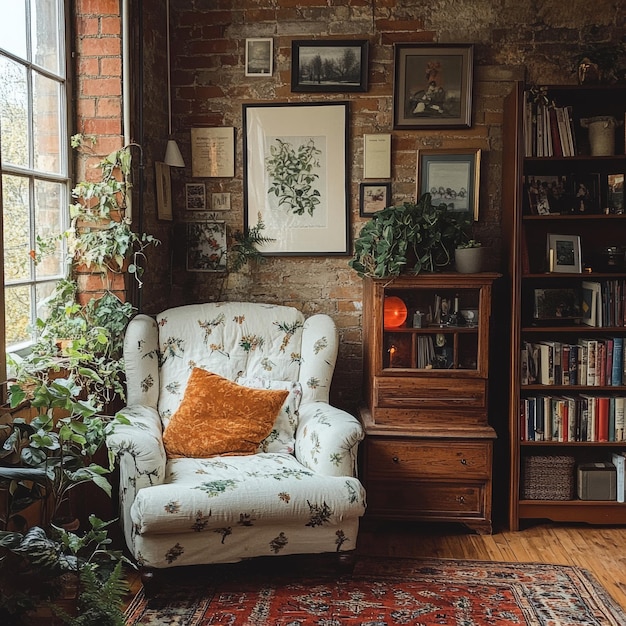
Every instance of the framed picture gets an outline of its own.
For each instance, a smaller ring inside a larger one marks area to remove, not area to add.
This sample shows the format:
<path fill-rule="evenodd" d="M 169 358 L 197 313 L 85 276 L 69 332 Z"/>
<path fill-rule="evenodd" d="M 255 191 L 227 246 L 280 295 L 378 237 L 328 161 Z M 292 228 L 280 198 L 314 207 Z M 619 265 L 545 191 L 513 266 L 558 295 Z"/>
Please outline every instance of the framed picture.
<path fill-rule="evenodd" d="M 471 128 L 472 116 L 473 56 L 473 45 L 418 44 L 408 43 L 394 45 L 394 82 L 393 97 L 394 129 L 403 129 Z"/>
<path fill-rule="evenodd" d="M 391 197 L 391 183 L 387 182 L 369 182 L 360 184 L 360 215 L 364 217 L 368 217 L 390 205 Z"/>
<path fill-rule="evenodd" d="M 155 162 L 155 173 L 157 205 L 157 215 L 158 219 L 171 221 L 173 219 L 170 169 L 169 165 L 162 162 Z"/>
<path fill-rule="evenodd" d="M 364 134 L 363 138 L 364 142 L 363 159 L 363 178 L 368 179 L 386 179 L 391 177 L 391 134 Z"/>
<path fill-rule="evenodd" d="M 227 250 L 226 226 L 224 221 L 187 222 L 186 270 L 197 272 L 222 272 L 226 270 Z"/>
<path fill-rule="evenodd" d="M 445 203 L 450 211 L 461 212 L 466 212 L 476 221 L 479 216 L 479 193 L 481 149 L 422 150 L 418 152 L 417 184 L 416 197 L 420 197 L 425 193 L 431 193 L 433 205 Z"/>
<path fill-rule="evenodd" d="M 624 214 L 624 173 L 618 174 L 607 174 L 607 199 L 605 212 L 611 214 Z"/>
<path fill-rule="evenodd" d="M 273 240 L 262 245 L 261 253 L 267 255 L 344 255 L 349 253 L 348 203 L 349 193 L 349 180 L 347 159 L 348 131 L 348 102 L 305 103 L 283 103 L 243 104 L 244 152 L 244 228 L 251 228 L 262 222 L 264 226 L 263 235 Z"/>
<path fill-rule="evenodd" d="M 530 175 L 524 177 L 524 188 L 526 195 L 524 201 L 527 206 L 525 213 L 536 215 L 563 214 L 570 213 L 573 205 L 572 182 L 568 176 L 560 175 L 544 175 L 538 176 Z"/>
<path fill-rule="evenodd" d="M 579 289 L 573 288 L 545 288 L 547 289 L 536 288 L 534 291 L 534 307 L 533 318 L 539 320 L 548 320 L 553 321 L 564 320 L 580 320 L 583 316 L 581 305 L 581 293 Z"/>
<path fill-rule="evenodd" d="M 549 272 L 562 273 L 582 273 L 581 250 L 580 236 L 575 235 L 567 235 L 553 234 L 549 233 L 547 236 L 547 256 Z"/>
<path fill-rule="evenodd" d="M 223 211 L 230 210 L 231 206 L 231 193 L 218 192 L 216 193 L 212 193 L 211 198 L 211 211 Z"/>
<path fill-rule="evenodd" d="M 199 127 L 191 129 L 192 177 L 196 178 L 209 177 L 233 177 L 235 172 L 235 138 L 234 127 Z"/>
<path fill-rule="evenodd" d="M 247 38 L 245 44 L 245 76 L 271 76 L 273 72 L 273 38 Z"/>
<path fill-rule="evenodd" d="M 576 173 L 573 178 L 573 196 L 571 212 L 578 214 L 597 214 L 601 213 L 600 181 L 600 175 L 596 173 Z"/>
<path fill-rule="evenodd" d="M 187 183 L 185 187 L 186 195 L 186 210 L 206 210 L 206 192 L 204 183 Z"/>
<path fill-rule="evenodd" d="M 295 92 L 366 92 L 368 88 L 368 58 L 369 42 L 365 40 L 293 40 L 292 45 L 292 67 L 291 90 Z"/>

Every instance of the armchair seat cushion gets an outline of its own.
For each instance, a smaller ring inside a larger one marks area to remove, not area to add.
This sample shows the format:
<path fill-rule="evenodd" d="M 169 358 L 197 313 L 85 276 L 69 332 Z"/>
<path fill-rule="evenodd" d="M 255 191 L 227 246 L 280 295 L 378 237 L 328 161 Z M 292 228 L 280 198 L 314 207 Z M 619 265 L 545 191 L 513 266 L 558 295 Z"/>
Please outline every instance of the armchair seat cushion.
<path fill-rule="evenodd" d="M 260 453 L 252 456 L 173 459 L 167 463 L 165 483 L 140 490 L 131 508 L 131 516 L 135 532 L 141 535 L 200 532 L 238 526 L 247 527 L 281 523 L 313 527 L 320 526 L 329 527 L 339 525 L 345 517 L 358 517 L 364 513 L 364 493 L 360 482 L 355 478 L 348 476 L 337 477 L 320 475 L 304 467 L 292 455 L 284 453 Z"/>

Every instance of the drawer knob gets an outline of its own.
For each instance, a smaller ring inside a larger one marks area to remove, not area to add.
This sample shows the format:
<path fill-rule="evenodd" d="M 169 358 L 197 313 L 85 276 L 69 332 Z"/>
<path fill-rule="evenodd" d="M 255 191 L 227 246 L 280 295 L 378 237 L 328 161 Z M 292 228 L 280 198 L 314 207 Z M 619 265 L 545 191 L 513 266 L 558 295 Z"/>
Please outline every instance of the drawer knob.
<path fill-rule="evenodd" d="M 463 496 L 457 496 L 456 500 L 460 503 L 463 504 L 465 503 L 465 497 Z"/>
<path fill-rule="evenodd" d="M 393 463 L 395 463 L 395 464 L 399 463 L 399 457 L 395 456 L 392 459 Z"/>
<path fill-rule="evenodd" d="M 462 465 L 467 465 L 467 460 L 464 458 L 462 458 L 460 462 L 461 462 Z"/>

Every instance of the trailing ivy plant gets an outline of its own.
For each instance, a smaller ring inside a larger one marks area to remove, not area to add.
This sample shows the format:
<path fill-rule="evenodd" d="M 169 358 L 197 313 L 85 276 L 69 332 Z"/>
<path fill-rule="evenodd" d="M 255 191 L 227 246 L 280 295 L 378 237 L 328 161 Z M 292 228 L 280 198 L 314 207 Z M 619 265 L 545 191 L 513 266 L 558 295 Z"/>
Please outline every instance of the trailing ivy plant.
<path fill-rule="evenodd" d="M 362 277 L 367 276 L 380 278 L 407 273 L 417 274 L 423 271 L 436 272 L 448 266 L 454 260 L 454 250 L 460 242 L 467 238 L 466 233 L 470 226 L 470 221 L 466 214 L 449 211 L 444 203 L 436 206 L 431 203 L 431 194 L 425 193 L 417 203 L 407 201 L 403 205 L 388 207 L 375 213 L 369 222 L 362 228 L 356 241 L 354 255 L 348 265 Z"/>
<path fill-rule="evenodd" d="M 74 202 L 70 205 L 71 226 L 67 231 L 47 240 L 37 239 L 37 250 L 30 252 L 36 263 L 47 253 L 57 248 L 60 240 L 67 242 L 67 276 L 57 284 L 56 289 L 44 304 L 46 314 L 36 321 L 36 340 L 29 355 L 24 358 L 10 357 L 19 384 L 28 392 L 38 385 L 48 383 L 60 374 L 70 376 L 81 388 L 84 396 L 101 408 L 116 397 L 124 398 L 122 347 L 125 329 L 135 311 L 131 304 L 122 300 L 111 288 L 113 274 L 131 275 L 141 287 L 146 247 L 160 244 L 152 235 L 133 232 L 130 218 L 126 214 L 131 188 L 131 172 L 133 144 L 115 151 L 103 158 L 96 166 L 100 171 L 99 180 L 78 182 L 72 192 Z M 83 304 L 78 299 L 77 271 L 80 267 L 102 276 L 102 295 Z M 72 139 L 72 147 L 88 151 L 90 138 L 76 134 Z"/>

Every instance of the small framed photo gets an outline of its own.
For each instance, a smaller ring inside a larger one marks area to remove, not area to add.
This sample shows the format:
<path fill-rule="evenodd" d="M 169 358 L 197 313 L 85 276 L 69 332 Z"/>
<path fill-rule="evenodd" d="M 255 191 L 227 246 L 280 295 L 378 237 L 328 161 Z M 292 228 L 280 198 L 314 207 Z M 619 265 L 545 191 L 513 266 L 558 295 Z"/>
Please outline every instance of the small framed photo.
<path fill-rule="evenodd" d="M 451 149 L 449 150 L 422 150 L 418 152 L 417 165 L 417 184 L 416 195 L 418 199 L 425 193 L 430 193 L 433 205 L 445 203 L 449 211 L 460 212 L 467 212 L 475 222 L 479 218 L 479 193 L 481 149 Z"/>
<path fill-rule="evenodd" d="M 230 210 L 231 206 L 231 194 L 229 193 L 218 192 L 211 195 L 211 211 L 223 211 Z"/>
<path fill-rule="evenodd" d="M 607 199 L 605 212 L 611 214 L 624 214 L 624 173 L 619 174 L 607 174 Z"/>
<path fill-rule="evenodd" d="M 366 92 L 368 88 L 368 60 L 369 42 L 365 40 L 293 40 L 292 45 L 292 67 L 291 88 L 292 92 Z"/>
<path fill-rule="evenodd" d="M 187 233 L 186 270 L 196 272 L 221 272 L 226 271 L 227 251 L 226 226 L 224 221 L 187 222 Z"/>
<path fill-rule="evenodd" d="M 571 190 L 571 181 L 567 176 L 559 175 L 544 175 L 540 176 L 530 175 L 524 177 L 524 189 L 526 194 L 524 202 L 527 207 L 526 213 L 534 215 L 567 214 L 571 212 L 573 204 L 573 198 Z"/>
<path fill-rule="evenodd" d="M 394 129 L 470 128 L 472 121 L 473 53 L 473 45 L 421 44 L 402 44 L 396 43 L 394 49 L 393 121 Z"/>
<path fill-rule="evenodd" d="M 204 183 L 187 183 L 185 187 L 186 195 L 186 210 L 206 210 L 206 191 Z"/>
<path fill-rule="evenodd" d="M 391 183 L 387 182 L 367 182 L 360 184 L 360 216 L 365 217 L 370 217 L 378 211 L 390 206 L 391 196 Z"/>
<path fill-rule="evenodd" d="M 247 38 L 245 44 L 245 76 L 271 76 L 273 72 L 273 38 Z"/>
<path fill-rule="evenodd" d="M 170 166 L 162 162 L 155 162 L 155 171 L 157 206 L 157 215 L 158 219 L 162 220 L 173 221 L 172 195 L 170 171 Z"/>
<path fill-rule="evenodd" d="M 579 289 L 571 288 L 550 288 L 542 289 L 538 288 L 534 290 L 534 310 L 533 315 L 534 319 L 550 321 L 569 320 L 580 320 L 583 316 L 581 305 L 581 293 Z"/>
<path fill-rule="evenodd" d="M 600 181 L 600 175 L 596 173 L 580 173 L 573 176 L 573 193 L 572 208 L 571 212 L 577 214 L 597 214 L 601 213 Z"/>
<path fill-rule="evenodd" d="M 579 236 L 575 235 L 567 235 L 553 234 L 549 233 L 547 236 L 547 257 L 549 272 L 560 273 L 582 273 L 581 248 L 581 241 Z"/>

